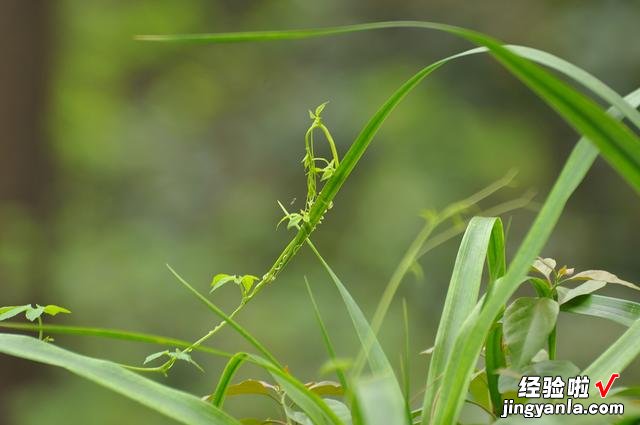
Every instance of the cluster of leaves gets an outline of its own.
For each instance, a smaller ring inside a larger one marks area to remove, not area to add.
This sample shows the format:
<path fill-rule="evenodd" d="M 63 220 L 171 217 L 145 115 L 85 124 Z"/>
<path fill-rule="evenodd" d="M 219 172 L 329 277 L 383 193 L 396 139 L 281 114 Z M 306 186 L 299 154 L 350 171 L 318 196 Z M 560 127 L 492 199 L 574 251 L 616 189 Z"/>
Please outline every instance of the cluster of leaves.
<path fill-rule="evenodd" d="M 315 107 L 315 111 L 308 110 L 312 123 L 305 134 L 305 154 L 302 160 L 307 178 L 307 191 L 305 204 L 305 208 L 293 213 L 288 213 L 279 221 L 278 226 L 283 222 L 288 220 L 287 228 L 291 229 L 310 222 L 309 213 L 313 207 L 318 195 L 317 185 L 318 181 L 323 182 L 331 178 L 335 172 L 336 168 L 339 164 L 339 159 L 336 146 L 333 138 L 330 132 L 324 123 L 321 115 L 325 108 L 328 102 Z M 332 155 L 331 159 L 316 156 L 314 146 L 314 134 L 315 130 L 319 130 L 323 133 L 328 144 Z M 332 202 L 330 202 L 328 208 L 332 208 Z M 317 166 L 318 162 L 325 166 Z M 284 207 L 280 204 L 281 207 L 284 211 Z"/>
<path fill-rule="evenodd" d="M 232 282 L 239 286 L 242 294 L 243 300 L 248 298 L 249 294 L 250 294 L 255 282 L 260 280 L 257 276 L 249 275 L 238 275 L 220 274 L 216 274 L 211 283 L 211 287 L 210 292 L 212 292 L 228 283 Z"/>
<path fill-rule="evenodd" d="M 571 311 L 571 309 L 563 309 L 563 305 L 572 300 L 584 303 L 592 293 L 609 284 L 618 284 L 636 290 L 640 290 L 637 285 L 620 279 L 614 274 L 601 270 L 589 270 L 576 273 L 574 269 L 564 266 L 557 269 L 555 260 L 551 258 L 537 258 L 534 263 L 531 270 L 535 276 L 529 276 L 528 280 L 536 291 L 538 297 L 521 297 L 516 299 L 506 308 L 502 320 L 498 320 L 494 328 L 495 334 L 499 339 L 497 348 L 487 343 L 487 349 L 493 349 L 493 353 L 487 353 L 487 368 L 494 368 L 489 372 L 499 376 L 496 389 L 490 384 L 495 384 L 495 380 L 487 379 L 486 374 L 482 377 L 489 392 L 496 391 L 491 399 L 499 402 L 505 397 L 513 399 L 517 398 L 515 390 L 518 379 L 522 376 L 560 376 L 566 378 L 578 375 L 581 370 L 570 361 L 556 359 L 556 335 L 558 318 L 560 310 Z M 494 404 L 492 413 L 498 416 L 499 412 Z M 594 309 L 589 312 L 597 316 L 598 311 Z M 488 404 L 483 406 L 488 409 L 492 405 Z M 567 285 L 578 284 L 572 288 Z M 613 306 L 613 311 L 620 308 Z M 581 309 L 582 315 L 587 313 Z"/>
<path fill-rule="evenodd" d="M 307 199 L 299 219 L 287 214 L 296 234 L 261 280 L 252 275 L 217 275 L 212 284 L 213 290 L 231 281 L 239 285 L 244 296 L 238 309 L 227 315 L 170 268 L 180 283 L 222 321 L 195 343 L 135 333 L 91 328 L 49 327 L 49 331 L 95 335 L 155 343 L 178 348 L 149 355 L 147 362 L 164 357 L 169 359 L 163 366 L 141 370 L 165 373 L 176 360 L 192 361 L 190 353 L 196 351 L 230 358 L 213 393 L 203 399 L 158 384 L 114 363 L 82 356 L 25 336 L 0 334 L 0 352 L 66 368 L 184 423 L 227 425 L 266 423 L 330 425 L 446 425 L 460 423 L 461 412 L 469 403 L 484 409 L 495 420 L 503 399 L 512 396 L 514 379 L 525 373 L 562 375 L 579 371 L 572 363 L 556 359 L 556 327 L 559 311 L 598 316 L 630 327 L 588 367 L 578 372 L 599 379 L 622 370 L 640 354 L 640 310 L 638 303 L 592 294 L 609 283 L 636 286 L 602 270 L 577 273 L 565 266 L 557 270 L 555 261 L 537 258 L 548 239 L 566 203 L 600 153 L 633 188 L 640 192 L 640 138 L 619 120 L 623 118 L 640 130 L 640 89 L 624 98 L 590 74 L 548 53 L 520 46 L 507 46 L 483 34 L 447 25 L 425 22 L 388 22 L 309 30 L 153 37 L 147 40 L 206 42 L 226 42 L 305 38 L 395 27 L 414 27 L 447 32 L 480 46 L 428 65 L 404 83 L 370 119 L 339 163 L 334 142 L 320 118 L 324 104 L 311 113 L 313 123 L 305 138 L 306 154 L 303 161 L 307 175 Z M 409 247 L 387 286 L 371 325 L 345 286 L 309 239 L 385 119 L 409 92 L 434 71 L 449 62 L 465 56 L 488 52 L 552 107 L 582 135 L 528 233 L 508 264 L 506 259 L 505 238 L 498 212 L 465 220 L 466 229 L 459 248 L 431 357 L 421 406 L 413 406 L 408 358 L 412 349 L 406 337 L 400 381 L 375 335 L 401 282 L 409 271 L 415 270 L 418 258 L 451 234 L 431 235 L 438 225 L 461 217 L 478 200 L 498 189 L 492 188 L 439 212 L 426 215 L 426 225 Z M 349 315 L 360 344 L 360 351 L 348 368 L 334 356 L 336 352 L 312 295 L 311 298 L 332 368 L 339 382 L 330 385 L 332 393 L 319 393 L 317 386 L 304 384 L 294 377 L 261 342 L 235 320 L 234 316 L 266 284 L 272 282 L 305 243 L 315 255 L 333 283 Z M 222 410 L 225 396 L 250 393 L 272 396 L 283 408 L 283 419 L 235 420 Z M 256 353 L 223 353 L 201 345 L 227 323 L 252 346 Z M 246 381 L 232 384 L 236 372 L 247 361 L 267 371 L 275 382 Z M 607 113 L 595 102 L 534 63 L 552 68 L 581 84 L 612 106 Z M 320 129 L 330 144 L 333 160 L 318 160 L 313 153 L 313 130 Z M 604 423 L 634 423 L 640 419 L 640 409 L 627 403 L 624 417 L 602 418 Z M 534 286 L 538 296 L 511 299 L 517 289 L 527 280 Z M 626 404 L 638 389 L 615 394 Z M 488 268 L 487 291 L 481 295 L 484 263 Z M 590 417 L 562 418 L 562 423 L 581 423 Z M 326 177 L 319 193 L 316 179 Z M 12 329 L 28 329 L 24 326 L 0 324 Z M 509 419 L 504 424 L 520 423 Z"/>
<path fill-rule="evenodd" d="M 36 319 L 41 327 L 43 322 L 42 319 L 42 315 L 46 314 L 51 316 L 55 316 L 60 313 L 69 314 L 72 312 L 64 307 L 50 304 L 50 305 L 43 306 L 36 304 L 35 307 L 31 304 L 16 306 L 8 306 L 0 307 L 0 322 L 14 317 L 24 312 L 26 319 L 33 323 Z M 41 328 L 39 333 L 39 339 L 44 339 L 48 342 L 53 342 L 53 338 L 49 337 L 44 338 L 43 333 Z"/>

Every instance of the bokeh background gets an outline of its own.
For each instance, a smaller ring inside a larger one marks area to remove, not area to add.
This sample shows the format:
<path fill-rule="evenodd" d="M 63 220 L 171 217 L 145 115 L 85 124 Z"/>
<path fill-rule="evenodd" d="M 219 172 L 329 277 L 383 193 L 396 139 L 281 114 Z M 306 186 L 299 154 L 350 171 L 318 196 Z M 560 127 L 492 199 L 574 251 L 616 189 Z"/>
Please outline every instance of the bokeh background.
<path fill-rule="evenodd" d="M 471 27 L 509 42 L 546 49 L 589 70 L 623 94 L 640 85 L 640 3 L 613 1 L 366 1 L 68 1 L 0 1 L 0 305 L 57 303 L 73 310 L 72 316 L 54 318 L 55 323 L 115 327 L 194 340 L 210 328 L 216 319 L 177 284 L 164 266 L 168 262 L 203 292 L 216 272 L 263 274 L 292 235 L 283 228 L 274 228 L 281 216 L 276 200 L 301 206 L 306 190 L 301 162 L 309 108 L 330 100 L 324 114 L 343 155 L 363 124 L 391 92 L 420 67 L 469 45 L 444 34 L 415 30 L 395 30 L 305 41 L 220 46 L 151 44 L 133 40 L 133 35 L 307 27 L 393 19 L 424 19 Z M 427 208 L 439 209 L 482 188 L 514 168 L 519 170 L 516 187 L 505 189 L 482 206 L 489 207 L 535 189 L 537 195 L 530 207 L 502 217 L 510 222 L 509 249 L 513 253 L 578 136 L 550 110 L 488 57 L 479 55 L 445 67 L 415 90 L 388 119 L 313 239 L 367 313 L 371 313 L 398 260 L 423 223 L 418 213 Z M 304 286 L 304 276 L 308 276 L 342 358 L 355 355 L 355 336 L 336 292 L 315 259 L 304 248 L 273 286 L 264 291 L 238 318 L 303 380 L 331 379 L 318 373 L 326 358 Z M 579 269 L 603 268 L 631 281 L 640 281 L 639 240 L 640 199 L 601 159 L 570 202 L 544 253 Z M 5 357 L 0 359 L 0 424 L 59 424 L 170 423 L 159 415 L 67 373 Z M 424 382 L 427 358 L 417 353 L 431 346 L 458 244 L 458 237 L 423 257 L 424 278 L 407 277 L 398 296 L 408 300 L 413 354 L 413 382 Z M 584 367 L 624 329 L 601 320 L 562 315 L 559 354 Z M 89 354 L 137 365 L 158 347 L 57 335 L 58 344 Z M 206 373 L 180 363 L 164 382 L 200 395 L 213 391 L 222 361 L 196 354 Z M 397 361 L 402 332 L 400 302 L 394 303 L 381 335 L 393 361 Z M 275 414 L 269 401 L 247 398 L 228 401 L 229 409 L 244 416 Z M 248 347 L 227 329 L 210 343 L 230 351 Z M 237 289 L 229 287 L 215 293 L 214 301 L 229 309 L 238 301 Z M 627 382 L 639 382 L 640 363 L 636 360 L 623 375 Z M 266 378 L 260 371 L 247 367 L 242 376 Z M 612 289 L 608 293 L 638 298 L 638 294 Z"/>

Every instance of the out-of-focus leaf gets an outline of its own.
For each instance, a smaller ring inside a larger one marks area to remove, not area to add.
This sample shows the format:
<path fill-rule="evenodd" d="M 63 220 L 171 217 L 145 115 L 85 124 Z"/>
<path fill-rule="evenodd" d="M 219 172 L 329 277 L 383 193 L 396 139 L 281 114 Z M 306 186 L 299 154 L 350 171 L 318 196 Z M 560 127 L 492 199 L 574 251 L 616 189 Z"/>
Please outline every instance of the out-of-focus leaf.
<path fill-rule="evenodd" d="M 298 411 L 286 405 L 284 407 L 285 413 L 288 419 L 296 424 L 301 425 L 314 425 L 310 418 L 303 412 Z"/>
<path fill-rule="evenodd" d="M 245 419 L 240 419 L 240 423 L 243 425 L 264 425 L 265 423 L 265 421 L 253 418 L 243 418 Z"/>
<path fill-rule="evenodd" d="M 530 298 L 526 297 L 515 300 L 505 311 L 503 325 L 505 341 L 509 348 L 512 364 L 518 368 L 528 363 L 535 354 L 545 346 L 549 335 L 555 325 L 559 309 L 558 303 L 548 298 Z"/>
<path fill-rule="evenodd" d="M 229 385 L 226 393 L 228 396 L 245 395 L 276 395 L 278 391 L 277 387 L 264 381 L 252 379 L 248 379 L 236 384 Z"/>
<path fill-rule="evenodd" d="M 324 401 L 327 405 L 345 425 L 351 425 L 352 423 L 350 410 L 345 404 L 337 400 L 325 398 Z M 288 418 L 301 425 L 314 425 L 310 418 L 304 413 L 293 409 L 285 405 L 285 411 Z"/>
<path fill-rule="evenodd" d="M 549 360 L 541 362 L 534 363 L 525 367 L 521 370 L 505 370 L 501 372 L 499 380 L 499 388 L 501 393 L 509 392 L 518 388 L 518 382 L 522 376 L 560 376 L 566 378 L 577 376 L 580 372 L 579 368 L 571 362 L 566 360 Z"/>
<path fill-rule="evenodd" d="M 365 424 L 370 425 L 406 425 L 408 420 L 405 409 L 405 404 L 401 394 L 394 388 L 398 385 L 394 376 L 386 375 L 363 379 L 356 383 L 356 396 L 358 400 L 362 415 Z"/>
<path fill-rule="evenodd" d="M 306 385 L 309 390 L 321 396 L 341 396 L 344 394 L 344 390 L 340 383 L 332 381 L 321 381 L 319 382 L 315 382 L 307 383 Z"/>

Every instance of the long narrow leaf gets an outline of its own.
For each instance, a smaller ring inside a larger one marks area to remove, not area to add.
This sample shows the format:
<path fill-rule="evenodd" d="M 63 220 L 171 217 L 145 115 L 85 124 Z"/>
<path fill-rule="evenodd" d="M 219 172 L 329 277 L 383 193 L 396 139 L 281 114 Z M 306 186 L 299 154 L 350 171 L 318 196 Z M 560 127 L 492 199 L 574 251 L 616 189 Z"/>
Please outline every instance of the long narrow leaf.
<path fill-rule="evenodd" d="M 559 310 L 567 312 L 586 315 L 608 319 L 626 326 L 632 326 L 636 321 L 640 319 L 640 303 L 627 300 L 597 295 L 584 295 L 573 299 L 561 305 Z"/>
<path fill-rule="evenodd" d="M 187 348 L 192 347 L 192 343 L 184 340 L 156 335 L 113 329 L 59 325 L 39 325 L 27 323 L 0 322 L 0 328 L 24 331 L 32 331 L 37 332 L 41 330 L 46 334 L 61 334 L 85 336 L 92 336 L 104 338 L 162 345 L 179 348 Z M 223 357 L 232 357 L 233 354 L 201 345 L 193 348 L 195 351 L 199 351 Z"/>
<path fill-rule="evenodd" d="M 499 219 L 494 218 L 474 217 L 469 223 L 460 245 L 448 289 L 436 337 L 434 349 L 430 363 L 425 396 L 423 414 L 429 418 L 434 401 L 439 393 L 442 376 L 454 343 L 462 324 L 472 311 L 477 302 L 482 276 L 483 269 L 491 237 L 494 232 L 494 226 L 502 227 Z M 495 233 L 502 234 L 501 230 Z"/>
<path fill-rule="evenodd" d="M 244 353 L 237 353 L 229 360 L 221 376 L 220 376 L 218 384 L 213 394 L 212 400 L 212 404 L 217 407 L 221 408 L 222 406 L 228 389 L 231 384 L 231 380 L 239 368 L 246 359 L 248 354 Z"/>
<path fill-rule="evenodd" d="M 384 378 L 385 382 L 385 391 L 392 400 L 401 400 L 400 406 L 403 413 L 395 419 L 395 422 L 389 423 L 406 424 L 410 423 L 410 418 L 406 415 L 401 388 L 396 378 L 390 363 L 376 337 L 365 316 L 347 289 L 321 255 L 311 241 L 307 239 L 307 243 L 327 272 L 340 294 L 349 314 L 361 344 L 364 347 L 372 347 L 368 352 L 368 359 L 371 370 L 376 377 Z M 358 397 L 360 405 L 363 401 Z M 363 410 L 363 416 L 365 407 L 361 406 Z"/>
<path fill-rule="evenodd" d="M 249 32 L 166 36 L 143 36 L 138 38 L 146 40 L 215 43 L 300 39 L 390 28 L 419 28 L 443 31 L 489 49 L 492 55 L 512 73 L 535 92 L 562 116 L 573 127 L 597 146 L 604 157 L 628 182 L 635 190 L 640 192 L 640 141 L 626 126 L 606 116 L 599 106 L 591 100 L 541 68 L 511 51 L 497 40 L 477 32 L 458 27 L 431 22 L 415 21 L 392 21 L 337 27 L 280 31 Z M 325 186 L 319 197 L 322 201 L 319 206 L 323 213 L 326 206 L 322 204 L 333 196 L 352 169 L 348 162 L 342 170 L 338 167 L 334 176 Z M 315 218 L 312 210 L 311 218 Z"/>
<path fill-rule="evenodd" d="M 0 334 L 0 353 L 60 367 L 112 390 L 140 403 L 166 416 L 188 425 L 240 425 L 238 422 L 220 410 L 192 395 L 168 387 L 143 377 L 111 362 L 83 356 L 31 337 L 16 335 Z"/>

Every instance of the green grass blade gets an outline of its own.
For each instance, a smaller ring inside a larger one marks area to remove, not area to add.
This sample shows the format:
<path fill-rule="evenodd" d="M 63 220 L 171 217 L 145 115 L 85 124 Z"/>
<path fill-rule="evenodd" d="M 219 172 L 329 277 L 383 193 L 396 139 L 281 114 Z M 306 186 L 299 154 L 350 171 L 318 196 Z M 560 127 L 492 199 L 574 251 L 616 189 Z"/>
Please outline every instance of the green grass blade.
<path fill-rule="evenodd" d="M 312 291 L 308 281 L 305 276 L 305 282 L 308 294 L 313 307 L 317 323 L 320 328 L 323 339 L 323 342 L 327 351 L 329 358 L 334 364 L 337 364 L 336 359 L 336 352 L 324 322 Z M 348 392 L 348 382 L 342 367 L 336 367 L 336 374 L 344 390 Z"/>
<path fill-rule="evenodd" d="M 457 338 L 446 369 L 433 423 L 439 424 L 453 423 L 457 417 L 464 401 L 464 391 L 467 387 L 484 341 L 495 319 L 505 304 L 526 276 L 534 259 L 538 256 L 549 237 L 568 199 L 578 186 L 597 157 L 597 150 L 584 136 L 572 151 L 559 177 L 509 267 L 505 276 L 496 283 L 479 316 L 465 322 L 462 333 L 466 338 Z M 640 103 L 640 90 L 637 90 L 625 98 L 634 108 Z M 614 116 L 620 119 L 620 114 L 614 110 L 609 111 Z"/>
<path fill-rule="evenodd" d="M 239 368 L 246 359 L 248 355 L 245 353 L 237 353 L 229 360 L 223 371 L 212 397 L 212 404 L 221 409 L 228 389 L 231 384 L 231 380 Z"/>
<path fill-rule="evenodd" d="M 593 380 L 603 380 L 605 383 L 613 373 L 621 373 L 640 353 L 640 344 L 637 342 L 640 341 L 640 320 L 636 320 L 634 324 L 626 330 L 626 332 L 617 340 L 589 366 L 582 372 Z"/>
<path fill-rule="evenodd" d="M 115 392 L 119 393 L 179 422 L 190 425 L 240 425 L 237 421 L 215 407 L 192 395 L 168 387 L 143 377 L 111 362 L 83 356 L 31 337 L 16 335 L 0 334 L 0 353 L 63 368 L 82 377 L 93 381 Z"/>
<path fill-rule="evenodd" d="M 502 396 L 499 390 L 499 371 L 506 368 L 507 364 L 505 354 L 503 350 L 503 338 L 502 323 L 496 321 L 490 331 L 486 341 L 485 356 L 485 364 L 487 379 L 487 385 L 489 392 L 493 414 L 498 418 L 502 410 Z"/>
<path fill-rule="evenodd" d="M 364 314 L 348 291 L 345 286 L 320 254 L 314 245 L 309 240 L 309 245 L 311 249 L 320 261 L 322 265 L 330 276 L 333 282 L 341 296 L 353 323 L 355 329 L 362 346 L 366 346 L 369 342 L 372 347 L 368 356 L 369 365 L 373 373 L 383 375 L 393 371 L 390 363 L 368 322 Z"/>
<path fill-rule="evenodd" d="M 541 97 L 573 127 L 598 147 L 602 155 L 635 190 L 640 192 L 640 140 L 626 126 L 608 117 L 597 104 L 568 85 L 528 60 L 511 51 L 499 41 L 481 33 L 454 26 L 422 21 L 392 21 L 348 26 L 297 30 L 167 36 L 143 36 L 138 38 L 144 40 L 219 43 L 300 39 L 390 28 L 419 28 L 443 31 L 489 49 L 492 55 L 514 75 Z M 323 190 L 327 190 L 327 196 L 332 193 L 329 183 L 333 180 L 337 182 L 341 179 L 337 175 L 329 181 Z M 350 172 L 348 163 L 344 170 Z"/>
<path fill-rule="evenodd" d="M 402 303 L 403 309 L 403 318 L 404 344 L 401 359 L 401 368 L 403 380 L 402 379 L 403 389 L 403 394 L 405 402 L 405 408 L 407 413 L 411 418 L 411 408 L 410 404 L 411 396 L 411 380 L 410 357 L 410 338 L 409 321 L 407 304 L 404 298 Z"/>
<path fill-rule="evenodd" d="M 610 320 L 628 327 L 633 325 L 636 321 L 640 319 L 640 303 L 627 300 L 597 295 L 584 295 L 573 299 L 559 306 L 561 311 L 603 318 Z"/>
<path fill-rule="evenodd" d="M 410 418 L 406 415 L 401 388 L 396 378 L 391 365 L 376 337 L 364 314 L 348 291 L 345 286 L 320 254 L 311 241 L 307 239 L 307 243 L 327 272 L 340 294 L 350 316 L 362 347 L 371 347 L 367 356 L 370 368 L 375 376 L 385 378 L 385 391 L 392 400 L 401 400 L 401 411 L 405 412 L 396 420 L 400 420 L 402 424 L 406 424 L 410 423 Z M 360 406 L 363 410 L 363 416 L 366 418 L 364 411 L 365 407 L 361 405 L 360 397 L 358 397 Z"/>
<path fill-rule="evenodd" d="M 500 220 L 496 218 L 474 217 L 469 223 L 460 245 L 448 289 L 430 363 L 423 406 L 423 413 L 426 417 L 430 417 L 434 403 L 439 393 L 446 364 L 460 329 L 463 323 L 471 313 L 477 303 L 484 265 L 491 238 L 494 233 L 494 227 L 502 228 Z M 501 230 L 495 234 L 502 234 Z"/>
<path fill-rule="evenodd" d="M 0 328 L 24 331 L 31 331 L 38 332 L 41 328 L 45 334 L 63 334 L 85 336 L 92 336 L 104 338 L 146 343 L 169 346 L 179 348 L 188 348 L 192 346 L 192 343 L 184 340 L 149 334 L 126 331 L 114 329 L 57 325 L 49 325 L 45 324 L 41 326 L 36 324 L 24 323 L 0 322 Z M 197 346 L 194 350 L 224 357 L 232 357 L 233 354 L 219 350 L 203 346 Z"/>

